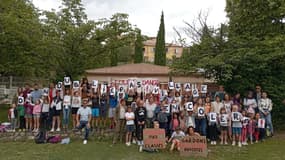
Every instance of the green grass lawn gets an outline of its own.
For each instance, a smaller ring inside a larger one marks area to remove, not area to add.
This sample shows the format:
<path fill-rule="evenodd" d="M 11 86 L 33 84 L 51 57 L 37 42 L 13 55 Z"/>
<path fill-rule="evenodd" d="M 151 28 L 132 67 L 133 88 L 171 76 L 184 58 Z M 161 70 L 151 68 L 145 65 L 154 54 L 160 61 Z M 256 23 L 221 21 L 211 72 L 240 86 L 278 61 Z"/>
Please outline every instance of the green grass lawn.
<path fill-rule="evenodd" d="M 32 141 L 24 142 L 0 142 L 0 160 L 75 160 L 110 160 L 114 159 L 119 160 L 169 160 L 173 159 L 177 160 L 182 159 L 204 159 L 202 158 L 190 158 L 180 157 L 178 153 L 171 153 L 167 150 L 163 150 L 158 153 L 145 153 L 147 152 L 139 153 L 138 150 L 138 146 L 134 145 L 127 147 L 123 144 L 118 144 L 112 147 L 110 146 L 111 142 L 107 141 L 102 142 L 98 140 L 93 141 L 89 141 L 87 145 L 83 145 L 82 141 L 76 140 L 67 145 L 55 144 L 36 144 Z M 264 160 L 268 159 L 273 160 L 285 160 L 284 146 L 285 146 L 285 132 L 278 132 L 278 134 L 262 143 L 255 144 L 240 148 L 229 146 L 208 146 L 209 151 L 208 160 L 231 160 L 229 159 L 238 160 Z M 7 106 L 0 106 L 0 122 L 7 121 Z"/>

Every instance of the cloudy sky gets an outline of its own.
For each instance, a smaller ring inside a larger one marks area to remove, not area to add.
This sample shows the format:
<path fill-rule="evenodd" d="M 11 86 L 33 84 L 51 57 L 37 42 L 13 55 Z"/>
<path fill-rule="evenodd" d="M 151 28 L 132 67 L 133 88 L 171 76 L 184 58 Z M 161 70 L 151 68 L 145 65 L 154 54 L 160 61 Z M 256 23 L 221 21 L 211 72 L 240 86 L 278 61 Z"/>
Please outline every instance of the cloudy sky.
<path fill-rule="evenodd" d="M 96 20 L 102 18 L 107 18 L 111 17 L 115 13 L 125 13 L 129 14 L 129 21 L 141 29 L 143 34 L 150 36 L 156 36 L 159 27 L 161 11 L 164 11 L 165 24 L 166 32 L 166 38 L 168 42 L 172 42 L 176 37 L 172 27 L 180 28 L 186 26 L 182 21 L 192 22 L 193 20 L 201 10 L 209 13 L 208 22 L 210 24 L 216 26 L 222 22 L 226 21 L 226 15 L 224 11 L 225 5 L 225 0 L 83 0 L 83 4 L 86 10 L 89 19 Z M 61 0 L 32 0 L 35 6 L 40 9 L 48 10 L 52 9 L 57 9 L 61 4 Z"/>

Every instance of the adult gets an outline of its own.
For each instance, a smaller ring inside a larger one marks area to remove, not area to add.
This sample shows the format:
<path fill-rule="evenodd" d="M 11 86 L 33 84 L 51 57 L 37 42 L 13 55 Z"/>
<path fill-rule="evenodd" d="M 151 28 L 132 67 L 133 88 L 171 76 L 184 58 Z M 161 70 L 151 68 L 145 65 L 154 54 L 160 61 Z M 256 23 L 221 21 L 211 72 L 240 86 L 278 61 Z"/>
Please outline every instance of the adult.
<path fill-rule="evenodd" d="M 152 95 L 148 98 L 148 99 L 145 104 L 147 112 L 147 120 L 146 118 L 147 126 L 148 128 L 152 128 L 153 126 L 152 121 L 154 120 L 155 114 L 155 110 L 157 105 L 156 104 L 154 101 L 154 99 Z"/>
<path fill-rule="evenodd" d="M 138 107 L 135 112 L 135 118 L 137 127 L 136 128 L 136 137 L 138 141 L 138 145 L 140 146 L 139 149 L 140 152 L 142 152 L 143 146 L 142 148 L 143 144 L 143 130 L 145 127 L 146 118 L 147 114 L 146 107 L 145 109 L 143 100 L 140 100 L 138 103 Z"/>
<path fill-rule="evenodd" d="M 260 106 L 258 106 L 262 117 L 265 118 L 266 124 L 266 125 L 269 129 L 271 135 L 273 135 L 273 126 L 271 117 L 271 113 L 273 104 L 272 105 L 272 100 L 267 97 L 267 92 L 262 92 L 262 96 L 258 104 Z"/>
<path fill-rule="evenodd" d="M 225 92 L 224 87 L 225 86 L 221 85 L 219 86 L 219 90 L 216 92 L 214 97 L 219 96 L 220 100 L 223 100 L 224 98 Z"/>
<path fill-rule="evenodd" d="M 70 93 L 70 89 L 66 89 L 65 94 L 63 98 L 63 129 L 67 131 L 69 123 L 70 111 L 71 109 L 72 97 Z"/>
<path fill-rule="evenodd" d="M 243 106 L 245 110 L 252 109 L 255 111 L 256 114 L 258 111 L 258 109 L 256 99 L 255 99 L 252 91 L 249 91 L 247 96 L 248 97 L 244 98 L 243 105 L 245 106 Z"/>
<path fill-rule="evenodd" d="M 205 113 L 205 106 L 203 104 L 203 100 L 202 98 L 198 98 L 197 103 L 195 103 L 194 108 L 194 112 L 196 116 L 195 119 L 195 128 L 197 133 L 198 131 L 201 135 L 206 136 L 206 132 L 207 124 Z"/>
<path fill-rule="evenodd" d="M 223 103 L 226 110 L 226 113 L 229 114 L 231 113 L 233 102 L 231 99 L 229 94 L 225 94 Z"/>
<path fill-rule="evenodd" d="M 234 97 L 233 98 L 233 105 L 237 105 L 238 107 L 238 111 L 241 112 L 241 109 L 242 105 L 240 104 L 242 104 L 241 100 L 240 93 L 236 93 Z"/>
<path fill-rule="evenodd" d="M 26 98 L 28 98 L 28 96 L 31 92 L 30 86 L 27 82 L 25 85 L 25 88 L 23 92 L 23 96 L 26 101 Z"/>
<path fill-rule="evenodd" d="M 215 101 L 211 103 L 211 110 L 216 113 L 219 114 L 220 114 L 220 109 L 224 107 L 224 105 L 221 101 L 220 96 L 216 95 L 215 100 Z"/>
<path fill-rule="evenodd" d="M 193 126 L 189 126 L 187 129 L 186 134 L 186 136 L 200 136 L 200 134 L 196 132 L 195 131 Z"/>
<path fill-rule="evenodd" d="M 36 102 L 37 100 L 38 102 L 39 98 L 40 100 L 43 94 L 42 90 L 40 90 L 38 85 L 36 82 L 34 85 L 34 89 L 31 93 L 31 99 L 33 104 L 37 103 Z"/>
<path fill-rule="evenodd" d="M 255 89 L 254 98 L 256 99 L 256 103 L 257 101 L 258 103 L 261 98 L 262 94 L 262 89 L 260 85 L 256 85 Z"/>
<path fill-rule="evenodd" d="M 85 132 L 83 144 L 87 144 L 87 142 L 89 134 L 90 124 L 91 120 L 91 116 L 92 112 L 90 107 L 86 106 L 88 105 L 88 101 L 89 100 L 85 99 L 84 98 L 82 107 L 80 107 L 77 113 L 77 129 L 80 130 L 83 128 L 85 128 Z"/>
<path fill-rule="evenodd" d="M 57 122 L 57 127 L 56 131 L 60 131 L 60 116 L 62 108 L 62 100 L 60 96 L 60 92 L 58 92 L 60 91 L 56 92 L 56 96 L 53 99 L 52 104 L 51 102 L 51 107 L 53 111 L 52 123 L 52 127 L 51 132 L 54 132 L 55 130 L 55 125 Z"/>
<path fill-rule="evenodd" d="M 114 116 L 116 126 L 115 131 L 113 138 L 113 143 L 114 145 L 117 141 L 118 139 L 121 143 L 123 141 L 123 137 L 124 129 L 126 124 L 125 115 L 127 108 L 125 99 L 121 99 L 120 102 L 119 107 L 116 108 L 116 112 L 115 117 Z"/>
<path fill-rule="evenodd" d="M 110 129 L 113 129 L 115 127 L 114 118 L 116 110 L 117 105 L 118 107 L 118 102 L 116 94 L 114 95 L 109 95 L 109 104 L 108 117 L 110 120 Z"/>

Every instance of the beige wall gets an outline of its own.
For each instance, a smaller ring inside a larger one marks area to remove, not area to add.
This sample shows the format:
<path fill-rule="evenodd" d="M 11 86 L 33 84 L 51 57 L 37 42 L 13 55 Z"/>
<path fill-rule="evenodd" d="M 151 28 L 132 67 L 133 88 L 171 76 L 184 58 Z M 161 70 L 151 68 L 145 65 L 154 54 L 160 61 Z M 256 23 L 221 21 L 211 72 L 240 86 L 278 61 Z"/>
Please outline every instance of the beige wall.
<path fill-rule="evenodd" d="M 167 59 L 171 59 L 174 57 L 172 56 L 181 57 L 183 51 L 183 47 L 177 46 L 166 46 L 166 48 L 168 48 L 166 55 Z M 147 62 L 154 62 L 154 50 L 155 46 L 151 46 L 147 45 L 149 46 L 144 46 L 144 60 Z"/>

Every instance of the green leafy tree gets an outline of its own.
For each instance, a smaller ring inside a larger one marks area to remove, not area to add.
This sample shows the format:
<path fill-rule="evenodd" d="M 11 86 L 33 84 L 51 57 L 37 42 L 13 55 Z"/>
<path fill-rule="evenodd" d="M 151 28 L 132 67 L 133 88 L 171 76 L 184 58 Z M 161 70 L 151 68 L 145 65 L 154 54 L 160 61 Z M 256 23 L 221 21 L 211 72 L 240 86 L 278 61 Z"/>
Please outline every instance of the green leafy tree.
<path fill-rule="evenodd" d="M 159 29 L 156 39 L 155 51 L 154 64 L 159 65 L 165 66 L 166 64 L 166 56 L 165 39 L 165 31 L 164 20 L 164 16 L 163 11 L 161 16 Z"/>
<path fill-rule="evenodd" d="M 137 33 L 136 37 L 135 46 L 134 63 L 142 63 L 143 61 L 143 38 L 141 34 L 141 30 L 137 29 Z"/>

